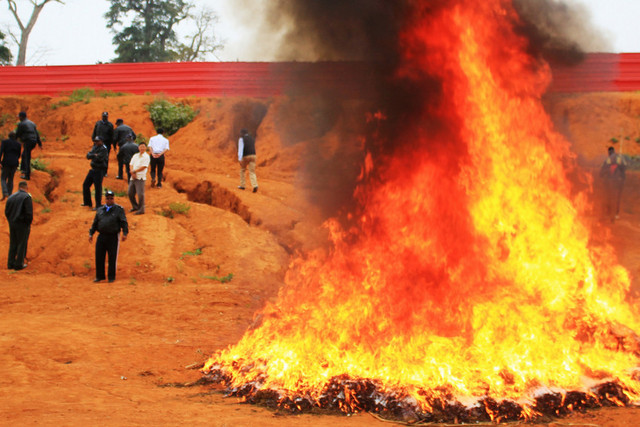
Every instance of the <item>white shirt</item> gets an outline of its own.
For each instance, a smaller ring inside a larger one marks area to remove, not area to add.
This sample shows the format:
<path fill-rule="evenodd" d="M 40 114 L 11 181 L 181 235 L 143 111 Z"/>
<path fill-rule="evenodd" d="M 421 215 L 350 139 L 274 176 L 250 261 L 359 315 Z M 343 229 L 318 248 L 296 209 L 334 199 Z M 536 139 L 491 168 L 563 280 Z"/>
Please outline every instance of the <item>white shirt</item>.
<path fill-rule="evenodd" d="M 151 150 L 153 154 L 159 154 L 166 150 L 169 150 L 169 140 L 161 134 L 156 135 L 150 138 L 148 146 Z"/>
<path fill-rule="evenodd" d="M 139 153 L 134 154 L 130 162 L 130 169 L 133 173 L 133 171 L 143 166 L 146 168 L 134 174 L 132 173 L 132 179 L 139 179 L 146 180 L 146 176 L 148 167 L 150 163 L 150 158 L 149 154 L 145 152 L 142 155 Z"/>

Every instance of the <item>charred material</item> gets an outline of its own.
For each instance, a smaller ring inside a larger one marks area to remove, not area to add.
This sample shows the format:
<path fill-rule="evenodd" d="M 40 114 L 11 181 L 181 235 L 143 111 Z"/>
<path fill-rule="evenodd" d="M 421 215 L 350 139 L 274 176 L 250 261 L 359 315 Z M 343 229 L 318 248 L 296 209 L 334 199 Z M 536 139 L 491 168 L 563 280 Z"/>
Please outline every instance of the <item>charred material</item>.
<path fill-rule="evenodd" d="M 318 410 L 348 414 L 363 412 L 371 412 L 387 419 L 416 423 L 459 423 L 492 422 L 498 423 L 566 416 L 572 412 L 607 406 L 625 406 L 631 404 L 622 385 L 614 381 L 602 383 L 588 391 L 548 392 L 536 397 L 532 404 L 524 406 L 514 401 L 506 399 L 499 401 L 491 397 L 484 397 L 471 406 L 465 406 L 448 393 L 435 390 L 422 390 L 418 393 L 426 399 L 428 410 L 421 408 L 417 400 L 400 390 L 388 390 L 379 382 L 369 379 L 353 379 L 346 375 L 334 377 L 327 384 L 317 398 L 304 394 L 299 394 L 264 388 L 263 378 L 237 386 L 230 386 L 232 376 L 223 369 L 214 368 L 203 378 L 210 383 L 227 385 L 226 395 L 242 398 L 244 402 L 294 413 L 306 413 Z"/>

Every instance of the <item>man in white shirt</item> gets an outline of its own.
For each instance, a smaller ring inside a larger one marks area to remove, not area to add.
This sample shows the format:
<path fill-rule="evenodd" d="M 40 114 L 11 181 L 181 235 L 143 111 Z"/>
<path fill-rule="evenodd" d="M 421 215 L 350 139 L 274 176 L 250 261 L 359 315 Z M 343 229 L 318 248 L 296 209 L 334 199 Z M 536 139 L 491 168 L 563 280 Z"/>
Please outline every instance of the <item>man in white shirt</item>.
<path fill-rule="evenodd" d="M 169 150 L 169 140 L 163 136 L 164 131 L 163 128 L 157 128 L 158 135 L 151 137 L 149 141 L 149 148 L 151 152 L 150 173 L 152 180 L 151 187 L 161 188 L 162 186 L 163 171 L 165 163 L 164 153 Z M 156 168 L 157 170 L 157 186 L 156 183 Z"/>
<path fill-rule="evenodd" d="M 246 129 L 241 129 L 240 136 L 238 143 L 238 159 L 240 166 L 240 182 L 239 189 L 244 190 L 245 188 L 245 178 L 247 167 L 249 170 L 249 179 L 255 194 L 258 190 L 258 185 L 255 171 L 256 163 L 256 158 L 255 139 L 251 137 L 251 136 Z"/>
<path fill-rule="evenodd" d="M 150 157 L 148 153 L 146 153 L 147 147 L 145 143 L 141 142 L 138 147 L 139 149 L 139 153 L 134 154 L 131 159 L 129 166 L 131 173 L 131 178 L 129 184 L 128 193 L 129 199 L 132 205 L 130 212 L 135 212 L 135 215 L 140 215 L 145 213 L 145 186 L 147 169 L 150 163 Z M 136 193 L 138 195 L 138 199 L 136 202 Z"/>

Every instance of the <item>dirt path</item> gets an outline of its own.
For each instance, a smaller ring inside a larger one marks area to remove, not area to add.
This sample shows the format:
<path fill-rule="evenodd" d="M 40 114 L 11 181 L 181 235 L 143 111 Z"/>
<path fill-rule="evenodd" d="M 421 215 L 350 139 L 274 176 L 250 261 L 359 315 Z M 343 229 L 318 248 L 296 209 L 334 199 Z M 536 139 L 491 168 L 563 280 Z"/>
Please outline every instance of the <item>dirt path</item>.
<path fill-rule="evenodd" d="M 29 268 L 16 273 L 0 266 L 0 425 L 120 426 L 125 425 L 305 426 L 365 426 L 386 424 L 366 413 L 348 417 L 337 415 L 290 415 L 240 403 L 209 386 L 179 387 L 175 385 L 198 380 L 200 373 L 185 367 L 203 362 L 215 351 L 236 342 L 251 322 L 255 312 L 277 294 L 292 253 L 310 245 L 324 232 L 318 227 L 322 214 L 305 198 L 292 166 L 304 148 L 295 145 L 285 149 L 275 135 L 263 135 L 265 163 L 259 170 L 260 190 L 257 194 L 237 190 L 233 145 L 234 128 L 228 127 L 237 102 L 230 100 L 194 100 L 202 110 L 198 120 L 171 138 L 172 150 L 167 157 L 167 184 L 161 189 L 147 189 L 147 214 L 129 217 L 131 237 L 121 245 L 117 282 L 93 284 L 93 247 L 86 238 L 94 213 L 80 206 L 82 182 L 89 165 L 84 157 L 96 113 L 106 110 L 125 116 L 135 130 L 151 135 L 151 126 L 141 107 L 150 98 L 142 96 L 100 100 L 50 111 L 45 108 L 50 99 L 4 100 L 6 107 L 22 109 L 21 101 L 41 106 L 30 113 L 48 138 L 44 151 L 35 151 L 51 172 L 35 171 L 29 186 L 35 202 L 35 219 L 29 244 Z M 634 277 L 634 291 L 639 291 L 640 263 L 640 201 L 637 175 L 625 196 L 625 208 L 620 220 L 610 228 L 621 260 Z M 605 408 L 559 420 L 547 425 L 640 425 L 640 408 Z M 128 209 L 125 183 L 115 179 L 114 154 L 105 186 L 117 192 L 116 202 Z M 8 243 L 8 225 L 0 214 L 0 256 L 5 256 Z M 168 215 L 172 202 L 188 206 L 188 213 Z M 266 125 L 277 120 L 270 111 L 263 119 Z M 219 280 L 232 274 L 231 282 Z"/>

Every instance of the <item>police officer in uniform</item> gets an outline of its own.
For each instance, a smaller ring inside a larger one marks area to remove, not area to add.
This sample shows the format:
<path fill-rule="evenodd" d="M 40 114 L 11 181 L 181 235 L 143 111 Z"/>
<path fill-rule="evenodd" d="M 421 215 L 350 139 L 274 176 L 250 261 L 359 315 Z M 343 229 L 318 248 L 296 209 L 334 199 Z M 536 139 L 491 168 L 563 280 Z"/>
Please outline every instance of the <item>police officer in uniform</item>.
<path fill-rule="evenodd" d="M 93 236 L 96 230 L 99 234 L 96 241 L 95 254 L 96 277 L 93 282 L 100 282 L 105 280 L 105 259 L 108 254 L 108 272 L 107 276 L 109 284 L 114 282 L 116 277 L 117 258 L 120 240 L 120 233 L 122 230 L 122 241 L 127 240 L 128 230 L 128 225 L 124 209 L 121 206 L 114 203 L 114 193 L 108 189 L 105 193 L 106 204 L 97 209 L 92 225 L 89 231 L 89 242 L 93 243 Z"/>

